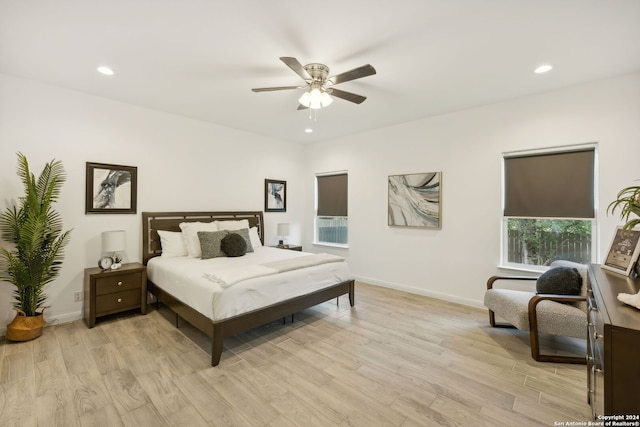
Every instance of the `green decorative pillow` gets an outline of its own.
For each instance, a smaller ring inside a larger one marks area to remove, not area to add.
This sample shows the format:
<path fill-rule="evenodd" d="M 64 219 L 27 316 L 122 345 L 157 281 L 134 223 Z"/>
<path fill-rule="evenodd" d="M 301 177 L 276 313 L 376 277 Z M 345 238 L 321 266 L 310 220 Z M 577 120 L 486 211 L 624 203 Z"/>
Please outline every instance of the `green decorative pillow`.
<path fill-rule="evenodd" d="M 222 231 L 198 231 L 197 233 L 201 248 L 202 255 L 201 256 L 202 259 L 208 259 L 218 257 L 224 257 L 228 255 L 222 250 L 221 245 L 222 240 L 229 234 L 230 231 L 224 230 Z"/>
<path fill-rule="evenodd" d="M 235 232 L 229 232 L 229 234 L 224 237 L 221 242 L 221 247 L 225 254 L 230 257 L 237 257 L 245 255 L 247 251 L 247 244 L 244 238 L 240 235 Z"/>
<path fill-rule="evenodd" d="M 582 284 L 582 277 L 576 268 L 562 266 L 553 268 L 545 272 L 537 279 L 536 288 L 537 293 L 542 294 L 575 295 L 580 295 Z"/>

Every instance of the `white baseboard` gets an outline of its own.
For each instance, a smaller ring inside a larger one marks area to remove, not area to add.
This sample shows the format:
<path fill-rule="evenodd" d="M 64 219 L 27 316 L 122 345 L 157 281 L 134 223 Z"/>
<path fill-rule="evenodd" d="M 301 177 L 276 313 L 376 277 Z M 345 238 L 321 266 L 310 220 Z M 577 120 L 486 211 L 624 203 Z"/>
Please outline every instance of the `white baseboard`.
<path fill-rule="evenodd" d="M 354 275 L 353 277 L 355 280 L 374 285 L 397 290 L 429 297 L 441 300 L 460 304 L 473 307 L 485 309 L 485 307 L 482 301 L 464 298 L 444 293 L 426 290 L 421 288 L 417 288 L 401 284 L 382 281 L 376 279 Z"/>
<path fill-rule="evenodd" d="M 52 325 L 68 323 L 77 320 L 82 319 L 82 311 L 79 311 L 70 313 L 63 314 L 46 319 L 46 326 L 52 326 Z"/>
<path fill-rule="evenodd" d="M 78 311 L 76 312 L 68 313 L 50 317 L 46 316 L 45 312 L 45 322 L 46 320 L 45 328 L 54 325 L 68 323 L 82 318 L 82 311 Z M 6 336 L 6 325 L 3 325 L 0 329 L 0 337 Z"/>

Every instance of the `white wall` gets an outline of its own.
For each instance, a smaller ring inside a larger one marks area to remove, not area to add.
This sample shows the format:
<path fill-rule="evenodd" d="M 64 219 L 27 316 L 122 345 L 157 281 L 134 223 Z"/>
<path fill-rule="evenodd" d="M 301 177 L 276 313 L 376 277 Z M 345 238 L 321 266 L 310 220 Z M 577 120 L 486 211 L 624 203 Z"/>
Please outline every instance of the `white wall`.
<path fill-rule="evenodd" d="M 83 269 L 95 266 L 100 254 L 100 232 L 112 229 L 127 229 L 128 247 L 125 260 L 133 261 L 141 258 L 140 212 L 159 210 L 262 210 L 264 178 L 281 179 L 288 181 L 287 213 L 265 213 L 267 245 L 275 243 L 277 222 L 291 222 L 291 243 L 303 243 L 306 250 L 335 252 L 348 257 L 354 275 L 363 281 L 480 306 L 487 277 L 495 273 L 499 262 L 501 152 L 589 142 L 599 142 L 600 252 L 604 253 L 619 219 L 605 216 L 604 211 L 619 189 L 640 178 L 640 73 L 632 75 L 404 124 L 309 146 L 291 144 L 210 124 L 0 74 L 0 209 L 4 209 L 23 193 L 16 173 L 16 152 L 25 153 L 36 173 L 52 158 L 61 159 L 69 175 L 58 207 L 66 228 L 74 228 L 61 275 L 48 289 L 50 307 L 45 316 L 50 322 L 75 320 L 81 316 L 81 303 L 73 303 L 73 292 L 82 289 Z M 387 227 L 387 175 L 432 171 L 443 171 L 443 226 L 441 231 Z M 314 173 L 338 170 L 349 171 L 350 249 L 340 251 L 312 245 Z M 138 215 L 84 215 L 85 162 L 113 163 L 138 167 Z M 0 336 L 13 315 L 10 300 L 12 286 L 0 282 Z"/>
<path fill-rule="evenodd" d="M 600 255 L 605 253 L 616 225 L 622 222 L 616 217 L 606 217 L 606 207 L 620 189 L 640 178 L 640 72 L 631 75 L 417 121 L 347 137 L 324 144 L 315 144 L 308 147 L 307 191 L 312 193 L 315 173 L 338 170 L 349 170 L 349 250 L 332 250 L 317 245 L 313 251 L 328 251 L 347 256 L 354 275 L 363 281 L 473 305 L 481 306 L 487 278 L 496 273 L 500 255 L 501 199 L 501 152 L 594 142 L 599 144 L 599 199 Z M 387 227 L 387 175 L 443 171 L 443 217 L 441 230 Z M 305 247 L 311 247 L 313 232 L 313 206 L 306 205 Z"/>
<path fill-rule="evenodd" d="M 103 230 L 126 229 L 128 242 L 125 261 L 139 261 L 141 257 L 141 212 L 179 210 L 264 210 L 264 178 L 288 181 L 287 213 L 265 213 L 266 244 L 276 244 L 276 223 L 292 222 L 290 241 L 299 243 L 304 202 L 303 171 L 304 147 L 170 114 L 159 112 L 0 74 L 0 211 L 12 204 L 23 194 L 22 185 L 16 174 L 18 150 L 26 155 L 33 171 L 38 175 L 46 162 L 55 158 L 62 161 L 68 175 L 58 207 L 66 229 L 73 228 L 61 276 L 47 288 L 49 309 L 44 314 L 48 322 L 73 320 L 81 317 L 81 303 L 73 301 L 73 292 L 82 290 L 83 270 L 87 267 L 95 267 L 101 254 L 100 235 Z M 138 167 L 138 213 L 134 215 L 85 215 L 85 162 L 111 163 Z M 0 281 L 0 335 L 4 335 L 6 325 L 16 314 L 11 308 L 12 285 Z"/>

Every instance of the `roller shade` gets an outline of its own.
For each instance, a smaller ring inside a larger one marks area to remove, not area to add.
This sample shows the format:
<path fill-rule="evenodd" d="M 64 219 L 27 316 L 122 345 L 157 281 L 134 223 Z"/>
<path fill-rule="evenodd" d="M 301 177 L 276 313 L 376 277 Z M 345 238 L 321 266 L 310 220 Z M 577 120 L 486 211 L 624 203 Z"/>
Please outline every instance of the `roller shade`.
<path fill-rule="evenodd" d="M 584 150 L 509 157 L 505 156 L 504 161 L 505 185 L 505 199 L 504 216 L 526 217 L 575 218 L 594 218 L 594 148 Z"/>
<path fill-rule="evenodd" d="M 348 182 L 347 173 L 341 174 L 317 176 L 318 206 L 317 216 L 326 216 L 333 217 L 342 216 L 347 217 Z"/>

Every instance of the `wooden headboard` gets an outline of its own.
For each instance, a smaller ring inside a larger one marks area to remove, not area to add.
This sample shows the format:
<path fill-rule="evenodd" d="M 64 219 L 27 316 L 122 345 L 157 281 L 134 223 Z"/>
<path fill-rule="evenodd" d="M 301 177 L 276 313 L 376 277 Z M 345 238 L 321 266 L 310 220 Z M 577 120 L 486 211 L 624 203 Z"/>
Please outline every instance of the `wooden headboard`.
<path fill-rule="evenodd" d="M 143 263 L 146 265 L 149 259 L 161 255 L 162 251 L 159 237 L 157 230 L 175 231 L 180 232 L 179 224 L 183 222 L 205 222 L 248 219 L 250 227 L 257 227 L 258 233 L 262 242 L 264 243 L 264 232 L 263 211 L 240 211 L 238 212 L 142 212 Z"/>

